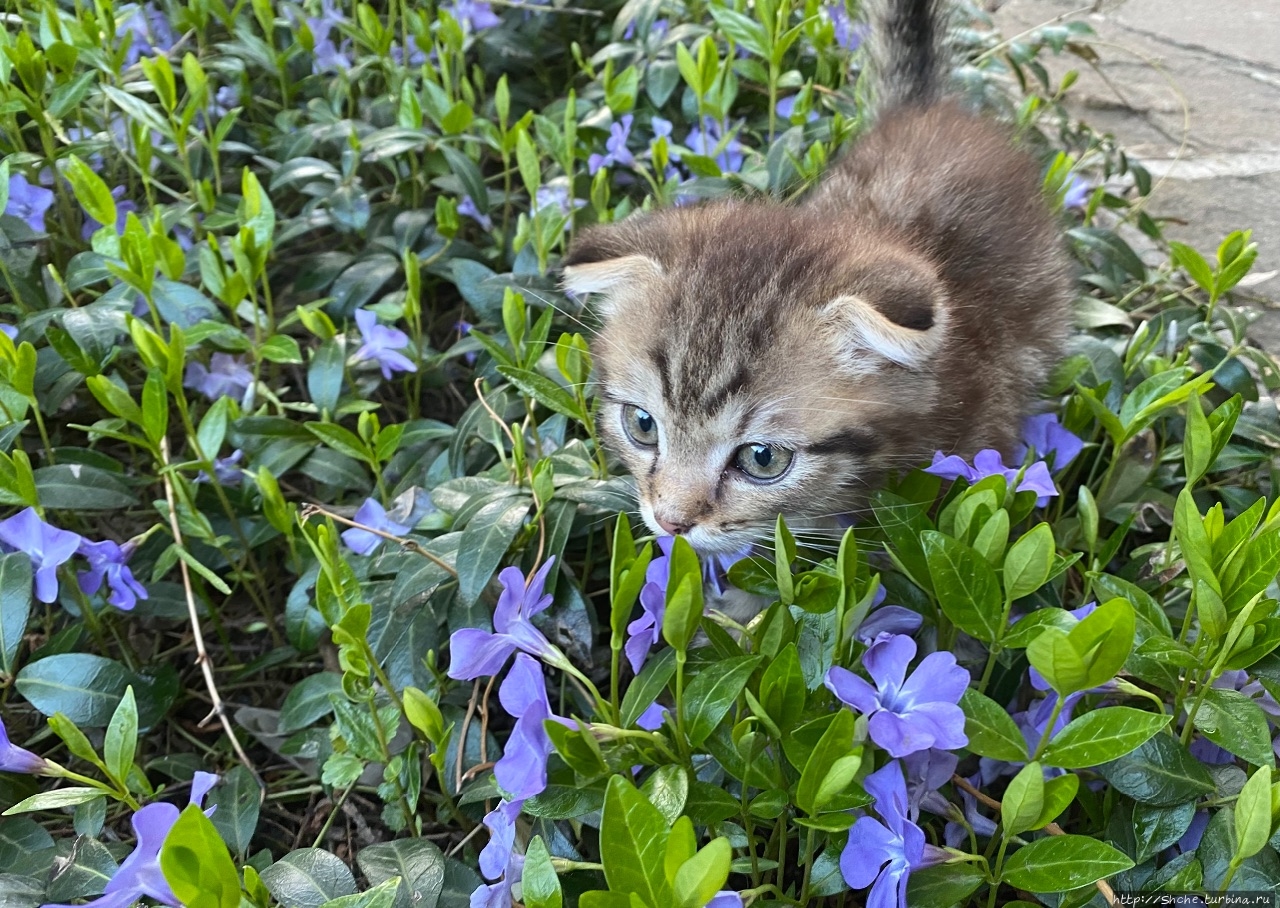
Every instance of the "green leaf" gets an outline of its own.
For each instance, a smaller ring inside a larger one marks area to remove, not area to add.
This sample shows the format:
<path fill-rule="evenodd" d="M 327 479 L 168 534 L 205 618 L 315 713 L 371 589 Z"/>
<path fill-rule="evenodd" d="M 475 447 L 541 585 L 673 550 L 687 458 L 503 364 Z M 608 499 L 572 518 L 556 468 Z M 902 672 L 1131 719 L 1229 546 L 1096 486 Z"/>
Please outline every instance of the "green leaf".
<path fill-rule="evenodd" d="M 611 891 L 638 894 L 648 906 L 663 906 L 672 904 L 672 890 L 663 871 L 669 833 L 667 825 L 659 811 L 624 777 L 616 775 L 609 780 L 600 826 L 600 847 L 605 877 Z"/>
<path fill-rule="evenodd" d="M 291 852 L 261 872 L 261 879 L 276 900 L 285 908 L 319 908 L 330 900 L 357 893 L 355 880 L 347 865 L 333 854 L 317 848 L 305 848 Z"/>
<path fill-rule="evenodd" d="M 523 524 L 531 503 L 529 498 L 521 496 L 516 498 L 504 497 L 485 505 L 473 516 L 463 532 L 459 545 L 456 566 L 458 573 L 458 598 L 463 607 L 470 607 L 477 601 L 500 564 L 512 540 Z"/>
<path fill-rule="evenodd" d="M 4 811 L 2 816 L 9 816 L 37 810 L 59 810 L 66 807 L 79 805 L 106 795 L 101 789 L 86 787 L 64 787 L 55 790 L 34 795 L 23 800 Z"/>
<path fill-rule="evenodd" d="M 769 665 L 765 670 L 759 686 L 760 702 L 770 717 L 781 730 L 786 731 L 794 727 L 802 718 L 807 694 L 806 686 L 795 644 L 790 642 Z"/>
<path fill-rule="evenodd" d="M 345 366 L 342 348 L 335 339 L 331 339 L 324 342 L 312 352 L 307 372 L 307 387 L 311 400 L 322 414 L 331 414 L 337 407 L 340 398 L 345 376 Z"/>
<path fill-rule="evenodd" d="M 181 903 L 189 908 L 239 908 L 241 898 L 240 879 L 227 848 L 211 821 L 197 804 L 190 804 L 183 811 L 166 837 L 160 852 L 160 866 L 166 880 Z"/>
<path fill-rule="evenodd" d="M 586 422 L 589 418 L 582 411 L 577 402 L 569 392 L 552 380 L 534 371 L 500 364 L 497 370 L 525 395 L 532 398 L 554 412 L 559 413 L 579 422 Z"/>
<path fill-rule="evenodd" d="M 1068 773 L 1046 781 L 1044 787 L 1044 806 L 1039 816 L 1030 828 L 1034 830 L 1042 828 L 1057 818 L 1074 800 L 1079 789 L 1079 777 L 1074 774 Z"/>
<path fill-rule="evenodd" d="M 351 431 L 332 423 L 321 423 L 312 422 L 304 424 L 306 429 L 313 435 L 334 450 L 349 457 L 366 463 L 370 463 L 370 453 L 367 446 Z"/>
<path fill-rule="evenodd" d="M 927 530 L 922 534 L 921 539 L 930 577 L 944 613 L 958 628 L 988 644 L 998 640 L 1002 634 L 1003 601 L 995 572 L 985 558 L 966 545 L 937 531 Z"/>
<path fill-rule="evenodd" d="M 1041 893 L 1070 891 L 1132 868 L 1135 862 L 1112 846 L 1091 837 L 1076 835 L 1062 835 L 1040 839 L 1020 849 L 1008 858 L 1004 867 L 1003 881 L 1018 888 Z"/>
<path fill-rule="evenodd" d="M 968 748 L 974 753 L 987 757 L 1008 762 L 1024 762 L 1029 758 L 1025 738 L 1005 709 L 978 691 L 968 687 L 962 696 L 960 704 L 966 715 L 965 732 L 969 740 Z"/>
<path fill-rule="evenodd" d="M 89 653 L 66 653 L 52 655 L 26 665 L 19 673 L 15 683 L 20 693 L 46 716 L 61 712 L 78 726 L 102 727 L 108 724 L 129 685 L 139 686 L 140 681 L 118 662 Z"/>
<path fill-rule="evenodd" d="M 326 903 L 325 908 L 392 908 L 400 895 L 400 878 L 391 878 L 364 892 L 337 898 Z"/>
<path fill-rule="evenodd" d="M 1186 832 L 1195 816 L 1196 806 L 1192 801 L 1170 807 L 1155 807 L 1143 804 L 1134 804 L 1132 819 L 1133 835 L 1136 847 L 1134 857 L 1139 863 L 1143 862 L 1176 843 Z"/>
<path fill-rule="evenodd" d="M 331 672 L 320 672 L 302 680 L 290 690 L 282 705 L 278 722 L 278 734 L 287 735 L 305 728 L 332 711 L 331 695 L 341 691 L 341 675 Z"/>
<path fill-rule="evenodd" d="M 1206 293 L 1210 294 L 1214 293 L 1214 280 L 1212 271 L 1209 265 L 1197 250 L 1185 244 L 1170 240 L 1169 247 L 1172 259 L 1192 280 L 1196 285 Z"/>
<path fill-rule="evenodd" d="M 247 855 L 257 826 L 263 790 L 251 772 L 245 766 L 237 765 L 222 775 L 219 783 L 211 793 L 211 806 L 217 806 L 211 817 L 214 826 L 237 855 Z"/>
<path fill-rule="evenodd" d="M 1213 455 L 1213 441 L 1211 428 L 1202 408 L 1199 394 L 1193 394 L 1188 401 L 1186 425 L 1183 440 L 1183 455 L 1188 487 L 1194 486 L 1203 476 L 1210 466 Z"/>
<path fill-rule="evenodd" d="M 703 670 L 688 685 L 684 693 L 684 704 L 686 712 L 686 732 L 692 747 L 699 747 L 719 724 L 737 699 L 751 675 L 764 657 L 744 655 L 721 661 Z"/>
<path fill-rule="evenodd" d="M 695 636 L 703 614 L 702 568 L 696 553 L 684 537 L 676 537 L 673 545 L 669 563 L 669 579 L 666 590 L 666 600 L 662 628 L 663 638 L 675 649 L 681 651 L 686 650 Z"/>
<path fill-rule="evenodd" d="M 1184 488 L 1179 494 L 1175 507 L 1174 533 L 1180 547 L 1190 575 L 1193 581 L 1202 580 L 1216 592 L 1221 594 L 1221 587 L 1211 565 L 1212 546 L 1205 531 L 1202 518 L 1189 490 Z"/>
<path fill-rule="evenodd" d="M 1233 690 L 1224 690 L 1210 687 L 1204 690 L 1204 699 L 1195 715 L 1195 726 L 1213 742 L 1255 766 L 1274 767 L 1275 759 L 1267 716 L 1253 699 Z"/>
<path fill-rule="evenodd" d="M 1010 782 L 1002 798 L 1001 805 L 1001 821 L 1006 835 L 1016 835 L 1033 828 L 1044 808 L 1044 784 L 1043 769 L 1039 763 L 1034 761 L 1026 764 Z"/>
<path fill-rule="evenodd" d="M 684 908 L 703 908 L 726 883 L 730 869 L 732 850 L 728 838 L 718 837 L 707 844 L 681 866 L 675 875 L 673 885 L 675 904 Z"/>
<path fill-rule="evenodd" d="M 1234 806 L 1233 819 L 1237 843 L 1233 862 L 1240 862 L 1260 852 L 1266 846 L 1272 830 L 1271 770 L 1265 766 L 1259 766 L 1241 789 Z"/>
<path fill-rule="evenodd" d="M 1171 717 L 1165 714 L 1153 713 L 1128 707 L 1109 707 L 1088 712 L 1074 720 L 1058 733 L 1043 754 L 1043 760 L 1047 765 L 1070 769 L 1082 769 L 1118 759 L 1134 750 L 1166 727 Z"/>
<path fill-rule="evenodd" d="M 669 824 L 675 822 L 682 812 L 688 795 L 689 781 L 688 775 L 684 767 L 674 764 L 667 764 L 657 768 L 643 783 L 641 791 L 658 810 Z"/>
<path fill-rule="evenodd" d="M 837 792 L 822 791 L 826 779 L 838 760 L 852 754 L 855 720 L 852 713 L 845 709 L 839 709 L 814 747 L 803 769 L 795 790 L 795 804 L 808 815 L 815 815 L 824 806 L 819 797 L 820 792 L 827 795 L 827 800 Z M 851 780 L 854 774 L 850 773 L 845 785 Z M 859 763 L 862 756 L 858 753 Z"/>
<path fill-rule="evenodd" d="M 907 894 L 907 908 L 931 908 L 961 904 L 985 882 L 986 878 L 981 868 L 970 863 L 954 863 L 934 866 L 912 871 L 908 879 Z"/>
<path fill-rule="evenodd" d="M 64 510 L 118 510 L 138 505 L 138 497 L 121 478 L 120 474 L 95 466 L 80 464 L 58 464 L 38 468 L 33 472 L 40 503 L 47 509 Z"/>
<path fill-rule="evenodd" d="M 525 852 L 525 861 L 521 877 L 522 891 L 522 900 L 526 908 L 562 908 L 563 896 L 558 876 L 551 862 L 550 855 L 541 836 L 534 836 Z"/>
<path fill-rule="evenodd" d="M 646 663 L 639 674 L 628 687 L 621 705 L 621 725 L 625 728 L 630 728 L 649 706 L 653 704 L 666 688 L 675 671 L 675 651 L 667 648 Z"/>
<path fill-rule="evenodd" d="M 0 675 L 12 676 L 17 666 L 17 655 L 29 620 L 33 599 L 33 575 L 30 557 L 21 551 L 0 555 Z"/>
<path fill-rule="evenodd" d="M 1098 771 L 1115 789 L 1139 802 L 1156 806 L 1173 806 L 1205 796 L 1215 790 L 1214 783 L 1203 765 L 1190 754 L 1186 747 L 1171 735 L 1157 734 L 1132 752 L 1112 762 L 1099 766 Z"/>
<path fill-rule="evenodd" d="M 106 731 L 103 748 L 104 760 L 109 772 L 114 780 L 122 783 L 127 780 L 132 769 L 136 750 L 138 731 L 138 713 L 133 687 L 129 685 L 115 710 Z"/>
<path fill-rule="evenodd" d="M 76 198 L 87 214 L 99 223 L 114 229 L 117 222 L 117 209 L 115 200 L 105 182 L 85 163 L 73 154 L 63 158 L 62 174 L 69 182 Z"/>
<path fill-rule="evenodd" d="M 1072 644 L 1068 633 L 1056 627 L 1048 627 L 1027 646 L 1026 653 L 1029 662 L 1046 680 L 1055 691 L 1064 696 L 1089 688 L 1087 669 L 1082 658 Z"/>
<path fill-rule="evenodd" d="M 395 903 L 397 908 L 411 908 L 422 905 L 436 904 L 444 885 L 446 862 L 442 851 L 428 839 L 413 838 L 375 844 L 360 849 L 357 855 L 358 865 L 371 884 L 380 885 L 392 879 L 400 879 Z"/>
<path fill-rule="evenodd" d="M 1055 544 L 1052 529 L 1048 523 L 1041 523 L 1010 546 L 1004 560 L 1003 577 L 1006 594 L 1009 599 L 1018 599 L 1038 590 L 1048 578 L 1052 567 Z"/>

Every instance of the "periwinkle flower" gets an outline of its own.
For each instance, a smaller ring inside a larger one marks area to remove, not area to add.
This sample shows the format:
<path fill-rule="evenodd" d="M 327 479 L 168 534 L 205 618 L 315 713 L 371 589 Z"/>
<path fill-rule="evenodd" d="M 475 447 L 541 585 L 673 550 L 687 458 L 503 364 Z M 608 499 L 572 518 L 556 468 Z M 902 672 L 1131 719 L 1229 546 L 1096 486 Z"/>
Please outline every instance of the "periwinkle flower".
<path fill-rule="evenodd" d="M 517 652 L 512 666 L 499 688 L 499 700 L 504 710 L 517 720 L 505 745 L 503 756 L 494 764 L 494 775 L 499 786 L 511 800 L 522 801 L 544 791 L 547 785 L 547 759 L 553 747 L 544 727 L 545 720 L 552 720 L 568 725 L 568 721 L 553 714 L 549 703 L 541 664 L 525 652 Z"/>
<path fill-rule="evenodd" d="M 925 843 L 924 831 L 907 817 L 908 801 L 906 786 L 901 766 L 895 760 L 868 776 L 863 783 L 866 790 L 874 799 L 874 807 L 881 820 L 866 816 L 859 818 L 850 830 L 848 842 L 841 856 L 840 867 L 845 881 L 854 889 L 872 888 L 866 898 L 866 908 L 905 908 L 908 879 L 911 872 L 945 860 L 946 852 Z"/>
<path fill-rule="evenodd" d="M 18 327 L 6 324 L 0 324 L 0 332 L 7 336 L 11 340 L 16 341 L 19 333 Z"/>
<path fill-rule="evenodd" d="M 19 746 L 12 744 L 2 718 L 0 718 L 0 771 L 27 774 L 44 774 L 50 767 L 48 761 L 36 754 Z"/>
<path fill-rule="evenodd" d="M 917 819 L 922 805 L 928 795 L 937 791 L 951 779 L 958 765 L 958 756 L 951 752 L 934 748 L 930 748 L 907 755 L 903 760 L 908 796 L 908 815 L 913 821 Z"/>
<path fill-rule="evenodd" d="M 729 890 L 721 890 L 714 895 L 711 900 L 707 903 L 706 908 L 743 908 L 744 903 L 740 893 Z"/>
<path fill-rule="evenodd" d="M 1027 418 L 1022 430 L 1021 442 L 1014 452 L 1014 459 L 1022 462 L 1030 452 L 1042 460 L 1052 460 L 1054 472 L 1064 470 L 1083 449 L 1084 441 L 1062 426 L 1056 414 L 1046 413 Z"/>
<path fill-rule="evenodd" d="M 342 40 L 339 45 L 331 36 L 331 32 L 347 21 L 345 16 L 336 7 L 332 0 L 323 0 L 320 16 L 307 18 L 306 22 L 314 40 L 312 73 L 318 75 L 330 72 L 345 72 L 351 68 L 352 64 L 349 54 L 351 43 L 350 39 Z"/>
<path fill-rule="evenodd" d="M 635 721 L 636 726 L 647 731 L 656 731 L 664 724 L 668 709 L 660 703 L 655 702 L 648 707 Z"/>
<path fill-rule="evenodd" d="M 908 679 L 906 670 L 917 650 L 915 641 L 907 635 L 897 635 L 882 639 L 871 646 L 863 656 L 863 664 L 875 682 L 875 687 L 846 669 L 836 666 L 828 670 L 824 683 L 842 702 L 869 717 L 868 730 L 871 739 L 895 758 L 933 747 L 949 750 L 967 746 L 968 740 L 964 732 L 964 714 L 958 703 L 970 680 L 968 672 L 956 664 L 955 656 L 948 652 L 934 652 L 925 657 Z"/>
<path fill-rule="evenodd" d="M 390 380 L 397 371 L 417 372 L 417 366 L 403 354 L 397 351 L 410 346 L 410 339 L 403 331 L 378 324 L 376 314 L 369 310 L 361 309 L 354 312 L 354 317 L 364 342 L 352 358 L 357 362 L 372 360 L 380 366 L 384 379 Z"/>
<path fill-rule="evenodd" d="M 103 895 L 87 904 L 96 908 L 127 908 L 145 895 L 171 908 L 182 908 L 182 904 L 173 892 L 163 874 L 160 864 L 160 852 L 166 838 L 179 818 L 182 811 L 175 805 L 161 802 L 146 805 L 135 812 L 131 821 L 137 840 L 134 851 L 122 862 L 106 886 Z M 192 781 L 190 803 L 201 805 L 206 794 L 218 780 L 217 775 L 198 771 Z M 65 905 L 45 905 L 41 908 L 73 908 Z M 213 813 L 211 807 L 205 814 Z"/>
<path fill-rule="evenodd" d="M 34 232 L 42 233 L 46 232 L 45 215 L 54 202 L 54 193 L 50 190 L 38 185 L 30 183 L 23 174 L 14 174 L 9 177 L 8 199 L 3 213 L 22 219 Z"/>
<path fill-rule="evenodd" d="M 390 56 L 397 65 L 420 66 L 426 63 L 431 57 L 419 47 L 415 35 L 409 35 L 405 46 L 408 50 L 408 54 L 398 43 L 393 43 L 390 49 Z M 431 56 L 435 56 L 433 50 Z"/>
<path fill-rule="evenodd" d="M 989 838 L 997 832 L 997 823 L 979 811 L 977 798 L 962 787 L 959 792 L 962 803 L 962 814 L 969 827 L 977 837 Z M 945 844 L 949 847 L 958 848 L 968 837 L 968 829 L 962 824 L 953 820 L 945 824 L 943 836 Z M 967 780 L 976 787 L 979 781 L 979 776 Z"/>
<path fill-rule="evenodd" d="M 470 680 L 482 676 L 497 674 L 515 652 L 523 652 L 545 660 L 561 661 L 563 657 L 532 622 L 532 617 L 552 605 L 553 597 L 545 593 L 545 583 L 555 560 L 552 556 L 527 582 L 517 566 L 508 567 L 497 576 L 504 590 L 498 599 L 493 620 L 494 633 L 477 628 L 464 628 L 453 632 L 450 639 L 450 665 L 447 676 L 456 680 Z"/>
<path fill-rule="evenodd" d="M 188 364 L 184 379 L 184 387 L 196 390 L 212 401 L 224 397 L 228 397 L 241 402 L 254 382 L 254 375 L 244 358 L 218 352 L 211 355 L 209 368 L 196 360 Z"/>
<path fill-rule="evenodd" d="M 887 596 L 887 589 L 882 584 L 874 594 L 870 613 L 860 624 L 854 634 L 855 638 L 869 647 L 884 637 L 903 634 L 911 635 L 919 630 L 924 621 L 920 614 L 904 607 L 893 605 L 882 605 Z"/>
<path fill-rule="evenodd" d="M 388 517 L 385 509 L 377 500 L 370 498 L 365 501 L 352 517 L 354 521 L 367 527 L 397 536 L 403 536 L 413 528 L 394 522 Z M 351 527 L 341 533 L 342 541 L 357 554 L 368 556 L 384 541 L 384 537 L 361 527 Z"/>
<path fill-rule="evenodd" d="M 212 100 L 209 105 L 209 112 L 211 116 L 221 118 L 241 104 L 240 92 L 235 86 L 225 85 L 217 89 Z"/>
<path fill-rule="evenodd" d="M 697 154 L 710 157 L 714 155 L 714 159 L 722 172 L 738 172 L 744 163 L 743 147 L 734 137 L 726 138 L 732 132 L 726 123 L 708 116 L 703 118 L 702 125 L 691 130 L 685 140 L 684 145 Z M 721 141 L 725 143 L 721 149 Z"/>
<path fill-rule="evenodd" d="M 225 487 L 232 487 L 237 486 L 242 482 L 243 472 L 239 465 L 244 456 L 244 450 L 237 449 L 225 457 L 215 458 L 213 462 L 214 479 L 221 485 Z M 201 470 L 195 478 L 195 482 L 200 483 L 211 481 L 207 471 Z"/>
<path fill-rule="evenodd" d="M 1050 498 L 1059 494 L 1050 475 L 1047 464 L 1042 460 L 1032 463 L 1023 471 L 1013 468 L 1006 467 L 999 452 L 992 449 L 985 449 L 975 454 L 972 467 L 957 455 L 945 455 L 940 451 L 936 452 L 932 464 L 923 471 L 950 480 L 962 478 L 973 484 L 991 475 L 1003 475 L 1009 483 L 1017 481 L 1016 492 L 1033 491 L 1037 493 L 1037 505 L 1043 507 Z"/>
<path fill-rule="evenodd" d="M 80 587 L 89 596 L 95 595 L 105 582 L 109 590 L 108 603 L 122 610 L 128 611 L 134 608 L 138 599 L 148 599 L 148 592 L 135 578 L 127 564 L 136 547 L 130 542 L 122 546 L 110 540 L 95 542 L 82 539 L 76 551 L 88 560 L 89 570 L 77 573 Z"/>
<path fill-rule="evenodd" d="M 489 231 L 493 229 L 492 217 L 480 211 L 472 198 L 468 194 L 457 204 L 457 213 L 471 218 L 477 222 L 484 230 Z"/>
<path fill-rule="evenodd" d="M 654 20 L 646 32 L 646 40 L 652 42 L 660 42 L 671 28 L 668 18 L 659 18 Z M 634 39 L 637 28 L 637 19 L 633 18 L 628 24 L 621 39 L 629 41 Z"/>
<path fill-rule="evenodd" d="M 524 801 L 513 801 L 504 801 L 484 817 L 483 823 L 489 830 L 489 841 L 479 855 L 479 867 L 484 877 L 498 882 L 479 886 L 471 895 L 470 908 L 511 908 L 511 887 L 522 878 L 523 856 L 515 853 L 515 824 Z"/>
<path fill-rule="evenodd" d="M 1087 204 L 1094 187 L 1078 175 L 1073 174 L 1063 196 L 1063 208 L 1083 210 Z"/>
<path fill-rule="evenodd" d="M 850 15 L 844 0 L 835 0 L 823 7 L 834 28 L 835 43 L 842 49 L 850 52 L 857 49 L 860 45 L 864 36 L 862 27 L 856 24 Z"/>
<path fill-rule="evenodd" d="M 459 23 L 463 27 L 464 31 L 475 32 L 500 25 L 502 20 L 494 13 L 490 4 L 481 0 L 456 0 L 456 2 L 442 6 L 441 9 L 448 11 Z"/>
<path fill-rule="evenodd" d="M 628 639 L 623 646 L 632 670 L 638 673 L 646 660 L 650 651 L 660 640 L 665 604 L 666 588 L 669 582 L 670 558 L 675 537 L 658 537 L 657 542 L 659 552 L 650 562 L 646 570 L 646 581 L 638 597 L 642 610 L 641 615 L 627 626 Z"/>
<path fill-rule="evenodd" d="M 534 216 L 545 209 L 551 208 L 564 215 L 570 215 L 572 211 L 583 207 L 587 204 L 586 200 L 572 197 L 570 187 L 563 183 L 551 183 L 539 187 L 535 194 L 533 209 Z M 567 230 L 571 224 L 571 219 L 565 221 L 564 229 Z"/>
<path fill-rule="evenodd" d="M 51 603 L 57 600 L 58 592 L 57 569 L 74 555 L 83 540 L 78 534 L 56 528 L 40 519 L 34 508 L 29 507 L 0 523 L 0 541 L 10 550 L 23 552 L 31 558 L 34 575 L 34 586 L 36 598 L 43 603 Z"/>
<path fill-rule="evenodd" d="M 177 41 L 177 36 L 165 15 L 151 3 L 144 3 L 135 8 L 132 14 L 117 27 L 116 38 L 123 39 L 129 35 L 130 42 L 124 61 L 126 66 L 134 65 L 142 56 L 150 56 L 168 52 Z"/>
<path fill-rule="evenodd" d="M 593 154 L 588 158 L 589 173 L 593 175 L 600 169 L 607 166 L 623 166 L 628 167 L 634 165 L 634 156 L 627 147 L 627 143 L 634 118 L 632 114 L 625 114 L 620 121 L 612 124 L 610 130 L 610 136 L 606 143 L 607 155 Z"/>
<path fill-rule="evenodd" d="M 795 108 L 799 96 L 798 94 L 779 99 L 775 107 L 775 111 L 778 117 L 785 120 L 793 121 Z M 807 112 L 805 118 L 805 122 L 811 122 L 817 120 L 819 115 L 811 107 Z"/>

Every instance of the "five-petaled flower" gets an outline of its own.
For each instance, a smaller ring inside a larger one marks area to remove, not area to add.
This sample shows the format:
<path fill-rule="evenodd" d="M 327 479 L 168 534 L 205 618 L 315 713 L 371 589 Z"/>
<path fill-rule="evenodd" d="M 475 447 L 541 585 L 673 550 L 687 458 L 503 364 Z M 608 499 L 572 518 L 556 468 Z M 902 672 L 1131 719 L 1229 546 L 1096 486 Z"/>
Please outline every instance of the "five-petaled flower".
<path fill-rule="evenodd" d="M 166 838 L 182 812 L 176 805 L 161 802 L 147 805 L 136 811 L 132 819 L 132 825 L 137 838 L 135 849 L 120 865 L 106 886 L 102 896 L 86 904 L 98 908 L 127 908 L 145 895 L 172 908 L 182 908 L 180 902 L 164 877 L 160 864 L 160 852 Z M 201 805 L 206 794 L 218 780 L 217 775 L 198 771 L 192 781 L 190 803 Z M 46 905 L 41 908 L 72 908 L 64 905 Z M 213 812 L 211 807 L 205 814 Z"/>
<path fill-rule="evenodd" d="M 590 155 L 588 162 L 590 174 L 594 175 L 601 167 L 614 166 L 624 166 L 628 167 L 634 165 L 634 156 L 627 147 L 627 143 L 634 118 L 632 114 L 625 114 L 619 122 L 614 122 L 610 129 L 610 136 L 606 143 L 607 155 L 594 154 Z"/>
<path fill-rule="evenodd" d="M 1020 445 L 1014 451 L 1014 459 L 1021 462 L 1031 453 L 1043 460 L 1051 460 L 1055 472 L 1061 471 L 1068 466 L 1084 447 L 1084 441 L 1062 425 L 1054 412 L 1028 417 L 1023 426 Z"/>
<path fill-rule="evenodd" d="M 992 475 L 1002 475 L 1010 483 L 1017 481 L 1016 491 L 1034 491 L 1037 495 L 1037 504 L 1042 507 L 1050 498 L 1059 494 L 1050 475 L 1047 464 L 1042 460 L 1032 463 L 1023 470 L 1006 467 L 999 452 L 992 449 L 985 449 L 975 454 L 972 467 L 957 455 L 945 455 L 940 451 L 936 452 L 932 464 L 923 471 L 950 480 L 962 478 L 972 484 Z"/>
<path fill-rule="evenodd" d="M 105 582 L 109 590 L 108 603 L 122 610 L 132 610 L 138 599 L 148 599 L 148 591 L 136 580 L 126 563 L 136 547 L 131 542 L 122 546 L 110 540 L 95 542 L 81 539 L 77 552 L 88 560 L 90 570 L 77 573 L 81 589 L 90 596 L 96 594 Z"/>
<path fill-rule="evenodd" d="M 827 687 L 846 705 L 869 716 L 868 731 L 872 740 L 895 758 L 933 747 L 946 750 L 967 746 L 964 714 L 958 703 L 970 680 L 968 672 L 957 664 L 954 655 L 948 652 L 934 652 L 925 657 L 908 679 L 906 670 L 917 650 L 915 641 L 907 635 L 896 635 L 881 639 L 867 650 L 862 660 L 876 687 L 846 669 L 836 666 L 828 670 L 825 681 Z"/>
<path fill-rule="evenodd" d="M 513 653 L 522 652 L 535 656 L 551 664 L 565 664 L 564 657 L 532 622 L 531 618 L 551 605 L 554 597 L 545 593 L 546 581 L 555 560 L 552 556 L 527 582 L 517 566 L 507 567 L 498 576 L 503 589 L 496 606 L 493 621 L 494 633 L 477 628 L 465 628 L 454 631 L 450 639 L 450 665 L 447 676 L 456 680 L 472 680 L 478 677 L 497 674 Z"/>
<path fill-rule="evenodd" d="M 397 351 L 410 346 L 410 339 L 403 331 L 378 324 L 376 314 L 368 310 L 360 309 L 353 314 L 364 343 L 356 352 L 353 358 L 355 362 L 372 360 L 380 366 L 384 379 L 391 379 L 395 371 L 417 372 L 417 366 L 403 354 Z"/>
<path fill-rule="evenodd" d="M 46 229 L 45 222 L 45 215 L 54 202 L 54 193 L 50 190 L 38 185 L 30 183 L 23 174 L 14 174 L 9 178 L 8 199 L 3 213 L 22 219 L 34 232 L 44 233 Z"/>
<path fill-rule="evenodd" d="M 44 603 L 51 603 L 57 600 L 58 592 L 57 569 L 74 555 L 82 541 L 81 537 L 74 532 L 58 529 L 40 519 L 34 508 L 29 507 L 0 523 L 0 542 L 10 549 L 23 552 L 31 558 L 34 575 L 35 598 Z"/>
<path fill-rule="evenodd" d="M 254 382 L 254 374 L 243 358 L 220 352 L 212 354 L 209 368 L 196 360 L 188 364 L 184 379 L 184 387 L 196 390 L 211 400 L 216 400 L 222 397 L 230 397 L 237 401 L 242 401 L 247 391 Z"/>
<path fill-rule="evenodd" d="M 0 771 L 29 774 L 41 774 L 51 767 L 48 761 L 34 753 L 19 746 L 12 744 L 2 718 L 0 718 Z"/>
<path fill-rule="evenodd" d="M 848 842 L 841 856 L 840 867 L 845 880 L 853 889 L 872 888 L 865 901 L 868 908 L 905 908 L 907 884 L 910 872 L 946 860 L 946 851 L 925 843 L 924 831 L 908 818 L 908 798 L 902 767 L 895 761 L 868 776 L 863 783 L 865 789 L 874 799 L 874 807 L 883 822 L 867 816 L 860 817 L 850 830 Z"/>
<path fill-rule="evenodd" d="M 403 536 L 413 528 L 393 521 L 388 517 L 385 508 L 376 500 L 371 498 L 366 500 L 356 512 L 352 519 L 358 524 L 396 536 Z M 361 527 L 351 527 L 340 534 L 345 544 L 358 554 L 367 556 L 371 554 L 385 538 L 377 533 Z"/>
<path fill-rule="evenodd" d="M 710 157 L 714 155 L 714 159 L 722 172 L 736 172 L 740 170 L 744 162 L 743 148 L 725 122 L 708 116 L 703 118 L 702 126 L 693 128 L 686 137 L 684 145 L 696 154 Z"/>

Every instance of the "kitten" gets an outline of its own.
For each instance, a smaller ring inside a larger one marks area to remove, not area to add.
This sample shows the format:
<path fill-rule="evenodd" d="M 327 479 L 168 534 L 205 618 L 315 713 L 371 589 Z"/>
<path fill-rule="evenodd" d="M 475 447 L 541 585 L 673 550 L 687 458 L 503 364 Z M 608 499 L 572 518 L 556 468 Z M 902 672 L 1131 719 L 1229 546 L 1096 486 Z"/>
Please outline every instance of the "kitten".
<path fill-rule="evenodd" d="M 800 530 L 833 527 L 837 516 L 857 510 L 888 472 L 926 462 L 936 450 L 968 456 L 985 447 L 1009 453 L 1066 336 L 1070 288 L 1065 256 L 1036 162 L 1012 145 L 1009 130 L 943 97 L 945 18 L 939 0 L 883 0 L 870 5 L 878 120 L 801 204 L 736 200 L 646 213 L 583 231 L 565 257 L 564 287 L 577 294 L 591 294 L 603 323 L 593 346 L 601 389 L 601 435 L 636 478 L 642 517 L 653 533 L 683 535 L 704 555 L 727 555 L 770 536 L 777 514 Z"/>

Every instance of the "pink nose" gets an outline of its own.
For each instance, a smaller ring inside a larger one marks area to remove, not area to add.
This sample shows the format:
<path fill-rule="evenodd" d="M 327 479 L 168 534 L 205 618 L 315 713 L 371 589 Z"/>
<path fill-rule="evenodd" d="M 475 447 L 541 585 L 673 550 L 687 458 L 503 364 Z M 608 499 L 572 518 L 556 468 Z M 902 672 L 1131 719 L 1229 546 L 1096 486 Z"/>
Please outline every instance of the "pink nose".
<path fill-rule="evenodd" d="M 693 528 L 693 524 L 687 523 L 679 523 L 673 522 L 655 514 L 655 520 L 661 526 L 663 530 L 672 535 L 683 535 Z"/>

